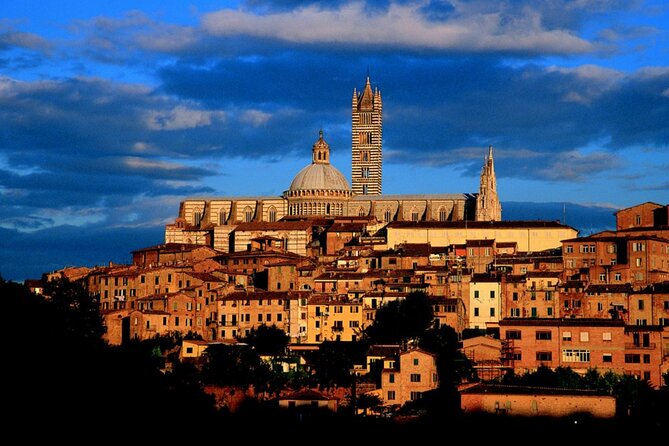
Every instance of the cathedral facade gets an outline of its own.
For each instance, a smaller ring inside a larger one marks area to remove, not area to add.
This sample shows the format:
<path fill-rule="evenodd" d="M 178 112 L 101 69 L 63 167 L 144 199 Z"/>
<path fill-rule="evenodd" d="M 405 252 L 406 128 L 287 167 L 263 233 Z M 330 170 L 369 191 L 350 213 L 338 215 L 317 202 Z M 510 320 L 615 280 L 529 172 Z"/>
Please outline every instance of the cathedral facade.
<path fill-rule="evenodd" d="M 241 223 L 264 223 L 273 226 L 283 220 L 294 220 L 302 218 L 365 218 L 380 225 L 400 221 L 433 221 L 437 222 L 474 221 L 501 221 L 501 208 L 497 194 L 491 146 L 484 164 L 478 193 L 459 193 L 392 195 L 382 195 L 382 108 L 381 91 L 373 89 L 368 76 L 362 92 L 353 91 L 352 112 L 352 134 L 351 187 L 344 175 L 330 163 L 330 149 L 321 131 L 317 140 L 312 147 L 312 161 L 297 173 L 287 190 L 280 196 L 190 198 L 181 202 L 178 216 L 174 223 L 166 226 L 166 242 L 205 244 L 227 251 L 227 236 L 214 234 L 229 234 Z"/>

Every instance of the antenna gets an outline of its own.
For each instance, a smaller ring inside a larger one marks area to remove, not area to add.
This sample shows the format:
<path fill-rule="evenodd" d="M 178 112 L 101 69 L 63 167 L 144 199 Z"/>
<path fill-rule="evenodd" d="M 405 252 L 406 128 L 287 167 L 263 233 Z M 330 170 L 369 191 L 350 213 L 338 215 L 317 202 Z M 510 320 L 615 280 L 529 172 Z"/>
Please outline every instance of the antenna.
<path fill-rule="evenodd" d="M 562 220 L 563 225 L 566 225 L 566 203 L 563 202 L 563 222 Z"/>

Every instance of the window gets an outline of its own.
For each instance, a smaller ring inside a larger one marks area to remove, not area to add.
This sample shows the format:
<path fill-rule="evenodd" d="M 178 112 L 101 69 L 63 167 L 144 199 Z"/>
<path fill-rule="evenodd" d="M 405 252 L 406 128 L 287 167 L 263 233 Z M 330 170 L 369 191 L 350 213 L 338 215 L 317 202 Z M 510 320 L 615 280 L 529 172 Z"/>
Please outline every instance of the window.
<path fill-rule="evenodd" d="M 514 301 L 518 301 L 518 292 L 513 292 L 512 299 Z"/>
<path fill-rule="evenodd" d="M 565 331 L 564 333 L 563 331 L 562 337 L 563 341 L 571 341 L 572 339 L 572 335 L 570 331 Z"/>
<path fill-rule="evenodd" d="M 358 328 L 359 326 L 359 321 L 349 321 L 349 327 L 352 328 Z"/>
<path fill-rule="evenodd" d="M 414 358 L 413 360 L 413 364 L 414 366 L 418 366 L 419 364 L 419 360 L 418 358 Z"/>
<path fill-rule="evenodd" d="M 390 222 L 391 220 L 391 214 L 390 210 L 386 210 L 384 213 L 384 222 Z"/>
<path fill-rule="evenodd" d="M 415 383 L 420 382 L 421 382 L 421 375 L 419 374 L 411 374 L 410 377 L 410 381 Z"/>
<path fill-rule="evenodd" d="M 269 212 L 269 222 L 275 222 L 277 219 L 277 212 L 275 208 L 274 207 L 270 207 Z"/>
<path fill-rule="evenodd" d="M 603 282 L 607 281 L 606 280 L 606 274 L 604 273 L 600 273 L 599 276 L 599 280 Z"/>
<path fill-rule="evenodd" d="M 621 273 L 615 273 L 614 278 L 615 281 L 621 281 L 622 279 Z"/>
<path fill-rule="evenodd" d="M 551 340 L 552 338 L 552 332 L 550 331 L 536 331 L 536 340 Z"/>
<path fill-rule="evenodd" d="M 642 259 L 640 258 L 636 258 L 636 266 L 639 267 L 642 265 Z"/>
<path fill-rule="evenodd" d="M 390 373 L 389 376 L 389 383 L 395 383 L 395 375 L 394 373 Z"/>
<path fill-rule="evenodd" d="M 415 401 L 419 399 L 420 399 L 421 393 L 419 392 L 413 391 L 411 392 L 410 393 L 410 397 L 411 401 Z"/>
<path fill-rule="evenodd" d="M 638 309 L 640 310 L 644 310 L 644 301 L 641 299 L 639 299 L 638 302 Z"/>
<path fill-rule="evenodd" d="M 548 309 L 547 307 L 547 316 L 552 317 L 553 315 L 553 308 L 549 307 Z"/>
<path fill-rule="evenodd" d="M 513 317 L 520 317 L 520 309 L 518 308 L 512 308 L 510 311 L 510 316 Z"/>
<path fill-rule="evenodd" d="M 643 357 L 643 363 L 648 364 L 651 362 L 650 359 L 650 354 L 644 354 Z"/>
<path fill-rule="evenodd" d="M 552 301 L 552 291 L 546 291 L 545 294 L 545 301 Z"/>
<path fill-rule="evenodd" d="M 474 290 L 474 298 L 479 298 L 479 290 Z"/>
<path fill-rule="evenodd" d="M 633 252 L 640 252 L 645 251 L 645 244 L 641 242 L 636 242 L 632 244 Z"/>
<path fill-rule="evenodd" d="M 612 333 L 610 332 L 603 332 L 602 335 L 602 340 L 605 341 L 611 341 L 612 339 Z"/>
<path fill-rule="evenodd" d="M 552 361 L 552 352 L 537 352 L 536 355 L 536 360 L 539 361 Z"/>
<path fill-rule="evenodd" d="M 490 292 L 490 298 L 493 299 L 495 298 L 495 292 L 496 291 L 492 290 Z"/>
<path fill-rule="evenodd" d="M 639 354 L 625 354 L 625 363 L 641 363 L 641 355 Z"/>
<path fill-rule="evenodd" d="M 574 349 L 562 349 L 562 362 L 590 362 L 590 350 Z"/>
<path fill-rule="evenodd" d="M 446 221 L 447 219 L 447 214 L 445 209 L 444 208 L 440 208 L 439 211 L 439 221 Z"/>
<path fill-rule="evenodd" d="M 603 305 L 601 302 L 597 304 L 597 310 L 599 311 L 603 311 Z"/>
<path fill-rule="evenodd" d="M 474 309 L 474 317 L 478 317 L 479 315 L 479 309 L 480 308 L 476 307 Z"/>
<path fill-rule="evenodd" d="M 262 322 L 263 318 L 262 314 L 259 313 L 258 316 L 258 322 Z"/>
<path fill-rule="evenodd" d="M 589 332 L 580 332 L 580 341 L 583 342 L 588 342 L 589 340 Z"/>
<path fill-rule="evenodd" d="M 396 397 L 395 391 L 388 391 L 387 394 L 387 400 L 390 401 L 394 401 Z"/>
<path fill-rule="evenodd" d="M 606 363 L 612 363 L 612 354 L 608 353 L 604 353 L 602 359 L 603 362 Z"/>
<path fill-rule="evenodd" d="M 669 301 L 665 301 L 664 300 L 663 305 L 664 310 L 669 310 Z"/>
<path fill-rule="evenodd" d="M 569 253 L 573 253 L 573 245 L 567 245 L 566 248 L 566 252 Z"/>
<path fill-rule="evenodd" d="M 519 330 L 507 330 L 506 333 L 506 339 L 513 339 L 520 340 L 521 338 L 521 331 Z"/>
<path fill-rule="evenodd" d="M 495 317 L 495 308 L 493 307 L 491 308 L 490 309 L 490 317 Z"/>

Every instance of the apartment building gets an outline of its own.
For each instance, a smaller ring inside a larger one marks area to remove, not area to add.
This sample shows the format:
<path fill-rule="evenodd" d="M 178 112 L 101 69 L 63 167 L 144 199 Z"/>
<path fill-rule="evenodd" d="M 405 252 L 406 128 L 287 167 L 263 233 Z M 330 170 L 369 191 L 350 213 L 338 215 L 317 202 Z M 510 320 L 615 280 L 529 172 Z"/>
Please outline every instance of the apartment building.
<path fill-rule="evenodd" d="M 397 359 L 385 359 L 382 373 L 380 395 L 384 401 L 384 405 L 402 405 L 409 401 L 414 401 L 420 399 L 423 393 L 437 388 L 439 383 L 436 362 L 437 356 L 427 351 L 416 348 L 400 353 Z"/>
<path fill-rule="evenodd" d="M 591 369 L 596 369 L 601 372 L 611 371 L 621 374 L 631 374 L 647 381 L 654 387 L 661 386 L 661 367 L 663 359 L 662 344 L 662 327 L 625 325 L 624 321 L 612 319 L 505 319 L 500 322 L 500 337 L 510 342 L 508 351 L 503 355 L 503 360 L 519 374 L 535 370 L 540 366 L 555 368 L 559 366 L 568 367 L 579 373 L 584 373 Z"/>

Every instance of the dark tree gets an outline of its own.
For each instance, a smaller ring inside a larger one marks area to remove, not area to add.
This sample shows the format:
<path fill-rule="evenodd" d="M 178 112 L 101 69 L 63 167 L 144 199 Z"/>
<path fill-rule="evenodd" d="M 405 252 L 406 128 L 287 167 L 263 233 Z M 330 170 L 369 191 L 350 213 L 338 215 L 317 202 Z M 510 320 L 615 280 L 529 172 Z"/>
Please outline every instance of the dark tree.
<path fill-rule="evenodd" d="M 376 315 L 374 323 L 366 329 L 366 335 L 371 343 L 400 343 L 420 337 L 427 328 L 432 324 L 433 316 L 432 306 L 426 293 L 422 292 L 411 292 L 404 300 L 391 302 L 378 309 Z"/>
<path fill-rule="evenodd" d="M 437 354 L 437 368 L 441 387 L 456 385 L 464 380 L 472 381 L 476 379 L 476 373 L 471 362 L 460 350 L 460 343 L 456 332 L 451 326 L 443 325 L 436 329 L 425 330 L 419 341 L 419 346 L 426 350 Z"/>
<path fill-rule="evenodd" d="M 254 347 L 257 354 L 262 355 L 280 356 L 285 354 L 289 339 L 288 335 L 282 330 L 278 328 L 274 325 L 270 326 L 262 325 L 257 328 L 253 328 L 245 339 L 243 341 Z"/>
<path fill-rule="evenodd" d="M 272 373 L 268 364 L 264 363 L 250 346 L 242 345 L 211 345 L 206 350 L 207 361 L 202 370 L 202 375 L 204 383 L 226 386 L 232 386 L 247 387 L 252 384 L 257 388 L 262 388 L 272 379 Z"/>
<path fill-rule="evenodd" d="M 326 341 L 322 343 L 317 351 L 310 352 L 305 355 L 309 364 L 314 372 L 317 382 L 324 386 L 328 387 L 336 385 L 341 386 L 350 386 L 352 382 L 351 370 L 355 362 L 361 359 L 364 354 L 364 349 L 361 343 L 349 342 Z"/>

